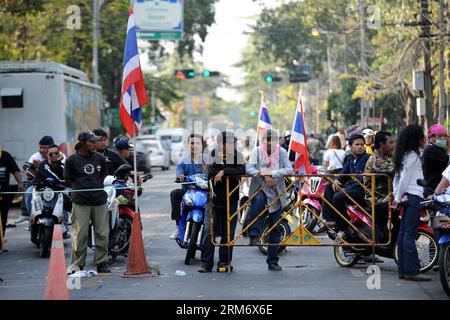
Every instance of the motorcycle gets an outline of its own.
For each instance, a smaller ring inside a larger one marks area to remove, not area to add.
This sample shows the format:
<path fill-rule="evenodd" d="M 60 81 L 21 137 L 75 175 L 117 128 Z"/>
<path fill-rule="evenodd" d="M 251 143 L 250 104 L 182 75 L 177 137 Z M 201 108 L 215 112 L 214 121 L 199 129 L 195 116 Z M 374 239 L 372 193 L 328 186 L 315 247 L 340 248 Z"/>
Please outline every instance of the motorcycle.
<path fill-rule="evenodd" d="M 437 261 L 438 255 L 438 246 L 434 238 L 434 233 L 430 223 L 430 215 L 426 209 L 422 208 L 416 241 L 416 246 L 419 258 L 420 268 L 420 272 L 425 272 L 431 269 Z M 375 235 L 377 243 L 388 243 L 390 244 L 375 247 L 375 254 L 388 258 L 393 258 L 396 263 L 398 263 L 398 246 L 397 241 L 402 217 L 404 213 L 404 207 L 400 207 L 399 211 L 396 210 L 392 212 L 391 232 L 392 236 L 390 243 L 389 240 L 389 232 L 387 226 L 377 226 Z M 348 245 L 334 246 L 334 255 L 338 264 L 343 267 L 352 267 L 362 258 L 372 254 L 372 247 L 360 247 Z M 372 228 L 373 224 L 371 216 L 367 215 L 357 205 L 347 205 L 347 213 L 350 221 L 368 240 L 372 240 Z M 348 226 L 344 240 L 349 243 L 361 243 L 366 242 L 356 230 Z M 371 213 L 370 208 L 365 208 L 366 212 Z"/>
<path fill-rule="evenodd" d="M 30 218 L 30 230 L 31 242 L 37 245 L 40 250 L 40 257 L 45 258 L 49 257 L 53 236 L 53 229 L 55 224 L 61 224 L 63 220 L 64 210 L 63 212 L 64 196 L 62 191 L 66 190 L 65 186 L 57 183 L 52 178 L 48 178 L 44 181 L 34 181 L 35 188 L 32 194 Z"/>
<path fill-rule="evenodd" d="M 202 249 L 201 244 L 201 239 L 203 238 L 205 210 L 208 203 L 208 181 L 206 176 L 202 174 L 198 174 L 194 175 L 188 176 L 183 180 L 176 180 L 177 183 L 182 183 L 188 186 L 189 188 L 182 198 L 181 218 L 179 222 L 179 235 L 176 239 L 176 241 L 181 248 L 187 249 L 184 264 L 189 265 L 191 259 L 195 258 L 196 251 Z"/>
<path fill-rule="evenodd" d="M 301 189 L 300 197 L 301 197 L 303 205 L 302 216 L 302 223 L 310 232 L 314 231 L 316 226 L 321 223 L 314 214 L 310 213 L 313 212 L 319 217 L 323 216 L 322 215 L 322 205 L 323 201 L 320 195 L 323 195 L 325 191 L 327 180 L 325 177 L 311 177 L 306 179 L 308 183 L 304 183 Z M 327 173 L 325 168 L 320 166 L 312 166 L 312 174 L 318 174 L 323 175 Z"/>
<path fill-rule="evenodd" d="M 439 270 L 441 285 L 448 296 L 450 296 L 450 189 L 447 189 L 445 193 L 433 196 L 431 199 L 421 202 L 422 205 L 430 207 L 435 213 L 435 215 L 432 219 L 432 223 L 433 229 L 439 231 L 438 243 L 439 245 Z M 422 186 L 426 186 L 422 181 L 418 180 L 418 184 Z"/>
<path fill-rule="evenodd" d="M 130 181 L 129 175 L 133 169 L 130 165 L 123 165 L 117 169 L 114 176 L 107 176 L 104 180 L 104 189 L 107 194 L 107 203 L 109 218 L 109 228 L 110 228 L 108 244 L 108 253 L 114 261 L 120 255 L 126 257 L 128 253 L 134 216 L 136 208 L 134 202 L 134 183 Z M 91 222 L 88 243 L 89 248 L 95 251 L 95 231 Z M 142 177 L 142 181 L 145 182 L 153 177 L 152 173 L 147 173 Z M 138 189 L 138 196 L 142 193 L 142 189 Z"/>

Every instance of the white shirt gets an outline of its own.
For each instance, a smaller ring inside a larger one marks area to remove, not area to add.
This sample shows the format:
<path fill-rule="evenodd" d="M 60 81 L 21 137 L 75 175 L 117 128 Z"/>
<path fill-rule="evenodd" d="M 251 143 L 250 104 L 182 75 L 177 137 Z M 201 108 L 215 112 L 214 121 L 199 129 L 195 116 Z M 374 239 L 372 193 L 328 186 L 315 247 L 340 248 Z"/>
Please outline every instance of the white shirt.
<path fill-rule="evenodd" d="M 450 165 L 443 171 L 442 176 L 445 177 L 449 182 L 450 180 Z"/>
<path fill-rule="evenodd" d="M 400 203 L 404 194 L 406 193 L 423 197 L 423 188 L 417 184 L 417 179 L 424 179 L 422 168 L 421 161 L 418 155 L 414 152 L 409 152 L 404 156 L 402 169 L 400 173 L 396 173 L 394 179 L 393 190 L 394 198 L 395 202 Z"/>
<path fill-rule="evenodd" d="M 323 160 L 329 162 L 327 169 L 328 170 L 334 170 L 343 168 L 343 164 L 345 156 L 345 151 L 341 149 L 330 149 L 325 151 Z"/>

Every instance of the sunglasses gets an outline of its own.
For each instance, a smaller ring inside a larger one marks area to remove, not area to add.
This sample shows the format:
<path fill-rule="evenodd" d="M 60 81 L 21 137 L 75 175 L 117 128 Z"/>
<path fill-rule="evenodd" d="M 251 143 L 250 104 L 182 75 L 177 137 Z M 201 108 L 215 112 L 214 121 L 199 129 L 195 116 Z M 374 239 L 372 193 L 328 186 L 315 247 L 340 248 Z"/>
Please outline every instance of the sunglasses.
<path fill-rule="evenodd" d="M 59 156 L 60 153 L 58 152 L 54 153 L 49 153 L 49 157 L 58 156 Z"/>

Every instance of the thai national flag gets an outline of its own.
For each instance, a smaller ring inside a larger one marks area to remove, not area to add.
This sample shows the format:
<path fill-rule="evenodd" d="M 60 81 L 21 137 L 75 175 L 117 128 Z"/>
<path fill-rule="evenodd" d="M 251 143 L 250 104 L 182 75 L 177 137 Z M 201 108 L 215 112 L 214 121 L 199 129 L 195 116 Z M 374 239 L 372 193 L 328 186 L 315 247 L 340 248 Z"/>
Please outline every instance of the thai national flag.
<path fill-rule="evenodd" d="M 122 82 L 122 86 L 120 106 L 120 119 L 129 136 L 134 136 L 135 126 L 137 131 L 142 126 L 142 106 L 148 103 L 144 81 L 140 65 L 137 41 L 135 21 L 133 11 L 131 8 L 128 22 L 124 54 L 124 65 Z"/>
<path fill-rule="evenodd" d="M 307 146 L 306 133 L 304 125 L 303 112 L 303 106 L 302 101 L 301 94 L 300 92 L 298 103 L 297 103 L 295 119 L 292 131 L 290 146 L 290 150 L 294 151 L 296 155 L 295 160 L 294 167 L 294 171 L 297 172 L 302 168 L 307 174 L 311 174 L 311 167 L 309 159 L 309 155 Z"/>
<path fill-rule="evenodd" d="M 261 135 L 268 130 L 272 128 L 272 124 L 269 115 L 268 107 L 265 101 L 264 96 L 262 93 L 261 97 L 260 108 L 258 126 L 258 135 Z"/>

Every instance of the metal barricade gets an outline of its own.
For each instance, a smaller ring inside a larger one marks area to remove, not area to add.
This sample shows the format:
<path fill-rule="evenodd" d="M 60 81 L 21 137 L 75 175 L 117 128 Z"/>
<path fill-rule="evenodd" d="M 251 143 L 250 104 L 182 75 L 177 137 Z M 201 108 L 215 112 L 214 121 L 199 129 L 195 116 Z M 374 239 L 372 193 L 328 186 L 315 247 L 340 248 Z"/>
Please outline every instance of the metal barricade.
<path fill-rule="evenodd" d="M 247 247 L 251 245 L 238 242 L 254 223 L 265 215 L 271 207 L 285 194 L 295 192 L 294 200 L 283 211 L 281 218 L 260 236 L 258 246 L 341 246 L 364 247 L 371 247 L 374 254 L 376 246 L 386 246 L 391 244 L 392 238 L 392 212 L 391 208 L 392 200 L 392 178 L 386 174 L 328 174 L 324 175 L 312 174 L 310 175 L 298 175 L 286 176 L 286 188 L 274 199 L 255 217 L 232 238 L 230 234 L 230 223 L 238 217 L 245 207 L 250 205 L 257 194 L 263 191 L 266 185 L 264 182 L 243 204 L 240 204 L 235 212 L 231 212 L 230 198 L 235 192 L 239 192 L 240 186 L 248 179 L 252 178 L 244 175 L 237 186 L 230 190 L 230 177 L 226 177 L 227 203 L 227 215 L 226 219 L 227 235 L 226 244 L 215 243 L 213 206 L 211 209 L 210 219 L 211 241 L 216 246 L 231 246 Z M 335 185 L 336 191 L 344 194 L 350 205 L 368 220 L 371 226 L 370 231 L 366 228 L 362 229 L 337 209 L 333 205 L 323 194 L 317 194 L 323 203 L 327 203 L 334 212 L 362 241 L 357 243 L 345 241 L 331 227 L 324 225 L 330 232 L 340 239 L 340 243 L 334 242 L 322 242 L 306 228 L 302 219 L 302 213 L 305 209 L 319 221 L 323 221 L 322 217 L 316 212 L 304 204 L 304 200 L 300 195 L 301 188 L 306 185 L 310 188 L 316 188 L 310 183 L 312 177 L 319 177 Z M 385 177 L 388 181 L 388 242 L 377 242 L 375 199 L 375 182 L 377 177 Z M 298 214 L 298 220 L 294 230 L 278 243 L 262 243 L 261 240 L 267 238 L 268 234 L 290 215 L 292 216 L 295 209 Z M 367 208 L 349 195 L 346 190 L 335 181 L 336 177 L 347 177 L 359 184 L 366 194 L 370 194 L 371 207 Z M 370 191 L 357 177 L 365 177 L 371 180 L 371 187 Z M 294 188 L 298 185 L 298 191 Z"/>

